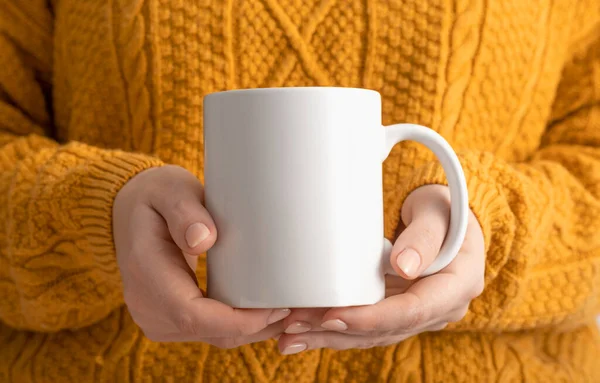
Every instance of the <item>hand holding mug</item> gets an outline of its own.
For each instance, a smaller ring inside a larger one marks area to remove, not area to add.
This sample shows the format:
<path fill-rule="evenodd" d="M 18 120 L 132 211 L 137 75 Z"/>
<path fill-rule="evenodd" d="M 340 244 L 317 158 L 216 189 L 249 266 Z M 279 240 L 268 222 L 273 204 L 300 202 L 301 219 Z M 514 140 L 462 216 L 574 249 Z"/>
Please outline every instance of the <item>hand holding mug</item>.
<path fill-rule="evenodd" d="M 203 205 L 203 188 L 197 178 L 186 170 L 175 166 L 165 166 L 147 170 L 135 176 L 118 193 L 113 206 L 113 232 L 118 263 L 123 281 L 124 298 L 132 318 L 150 340 L 170 342 L 195 341 L 207 343 L 223 348 L 230 348 L 267 339 L 282 331 L 281 319 L 289 314 L 289 310 L 273 309 L 245 310 L 235 309 L 223 303 L 207 298 L 198 286 L 195 275 L 196 256 L 210 248 L 216 240 L 217 232 L 213 220 Z"/>
<path fill-rule="evenodd" d="M 356 348 L 368 348 L 399 343 L 405 339 L 423 332 L 441 330 L 449 323 L 461 320 L 467 312 L 470 302 L 482 292 L 484 284 L 485 255 L 483 234 L 479 224 L 473 213 L 469 211 L 469 221 L 465 240 L 456 258 L 446 267 L 437 273 L 423 278 L 417 278 L 435 259 L 447 233 L 450 214 L 449 191 L 444 185 L 429 185 L 416 189 L 406 200 L 402 209 L 402 231 L 394 245 L 389 261 L 389 266 L 398 275 L 387 275 L 386 280 L 386 299 L 374 305 L 326 309 L 296 309 L 283 321 L 287 332 L 279 337 L 279 350 L 285 354 L 294 354 L 308 349 L 329 348 L 340 350 Z"/>

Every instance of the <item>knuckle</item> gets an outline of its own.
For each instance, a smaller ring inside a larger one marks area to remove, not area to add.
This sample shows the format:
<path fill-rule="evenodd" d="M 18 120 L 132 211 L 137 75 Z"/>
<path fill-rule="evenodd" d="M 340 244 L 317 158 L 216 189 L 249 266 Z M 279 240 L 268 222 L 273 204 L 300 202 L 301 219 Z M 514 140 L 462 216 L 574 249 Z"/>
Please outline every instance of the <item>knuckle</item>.
<path fill-rule="evenodd" d="M 465 307 L 455 311 L 450 317 L 450 321 L 453 322 L 457 322 L 461 320 L 465 317 L 468 312 L 468 306 L 465 306 Z"/>
<path fill-rule="evenodd" d="M 187 180 L 190 175 L 188 171 L 184 168 L 178 165 L 169 164 L 161 167 L 160 178 L 163 182 L 163 187 L 161 188 L 163 191 L 167 191 L 176 190 L 178 186 L 179 186 Z M 165 183 L 172 187 L 170 188 L 164 188 Z M 156 182 L 156 183 L 160 185 L 160 182 Z"/>
<path fill-rule="evenodd" d="M 419 233 L 416 239 L 417 245 L 416 244 L 417 250 L 422 256 L 429 257 L 433 257 L 438 253 L 441 243 L 439 236 L 431 227 L 425 226 Z"/>
<path fill-rule="evenodd" d="M 421 231 L 420 234 L 420 239 L 424 244 L 428 244 L 430 245 L 437 240 L 437 233 L 436 233 L 432 230 L 431 226 L 424 226 Z"/>
<path fill-rule="evenodd" d="M 266 326 L 262 326 L 256 321 L 251 321 L 239 315 L 239 311 L 236 310 L 235 312 L 233 324 L 237 334 L 237 336 L 247 336 L 252 335 L 256 333 Z"/>
<path fill-rule="evenodd" d="M 175 323 L 176 327 L 181 333 L 193 335 L 201 335 L 201 327 L 200 323 L 187 312 L 180 312 L 176 317 Z"/>
<path fill-rule="evenodd" d="M 163 169 L 171 174 L 178 174 L 186 172 L 186 169 L 178 165 L 171 164 L 167 164 L 162 167 Z"/>
<path fill-rule="evenodd" d="M 411 332 L 421 327 L 427 317 L 427 312 L 425 308 L 421 307 L 415 307 L 410 311 L 409 315 L 409 319 L 405 330 Z"/>
<path fill-rule="evenodd" d="M 483 278 L 480 278 L 477 282 L 473 287 L 470 298 L 471 298 L 471 300 L 476 298 L 480 296 L 483 292 L 485 287 L 485 283 Z"/>
<path fill-rule="evenodd" d="M 180 198 L 178 198 L 173 201 L 171 206 L 171 210 L 173 214 L 181 219 L 182 219 L 187 216 L 188 212 L 191 211 L 192 206 L 192 202 L 186 199 Z"/>
<path fill-rule="evenodd" d="M 235 328 L 236 336 L 245 336 L 252 335 L 254 332 L 251 325 L 238 321 L 236 321 L 235 324 Z"/>
<path fill-rule="evenodd" d="M 357 326 L 359 330 L 365 333 L 366 335 L 371 336 L 380 333 L 384 328 L 384 319 L 382 315 L 375 311 L 368 314 L 362 321 L 361 325 Z"/>

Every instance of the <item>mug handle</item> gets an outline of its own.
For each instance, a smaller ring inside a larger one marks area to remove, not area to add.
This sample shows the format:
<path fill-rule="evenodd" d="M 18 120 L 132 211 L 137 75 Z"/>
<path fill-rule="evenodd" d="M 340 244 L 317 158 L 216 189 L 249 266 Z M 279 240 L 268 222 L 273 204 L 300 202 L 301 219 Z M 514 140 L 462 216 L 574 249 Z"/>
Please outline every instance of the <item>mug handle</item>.
<path fill-rule="evenodd" d="M 384 127 L 385 133 L 385 141 L 384 156 L 382 161 L 386 159 L 394 146 L 401 141 L 410 140 L 423 144 L 433 152 L 440 162 L 447 177 L 451 200 L 450 226 L 443 244 L 437 257 L 431 265 L 420 276 L 428 276 L 441 270 L 451 263 L 458 253 L 465 237 L 468 221 L 468 191 L 463 170 L 457 156 L 452 148 L 443 137 L 431 129 L 420 125 L 405 123 L 407 124 L 397 124 Z M 388 263 L 392 247 L 391 243 L 385 238 L 384 243 L 384 261 Z"/>

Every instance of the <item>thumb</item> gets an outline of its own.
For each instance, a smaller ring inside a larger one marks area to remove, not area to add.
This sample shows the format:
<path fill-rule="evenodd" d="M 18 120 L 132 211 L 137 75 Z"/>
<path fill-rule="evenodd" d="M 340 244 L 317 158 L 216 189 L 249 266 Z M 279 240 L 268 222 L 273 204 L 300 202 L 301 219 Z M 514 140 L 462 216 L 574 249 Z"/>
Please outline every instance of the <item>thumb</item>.
<path fill-rule="evenodd" d="M 217 236 L 216 226 L 209 213 L 202 204 L 203 194 L 203 186 L 196 177 L 183 168 L 171 166 L 166 180 L 162 182 L 163 186 L 151 198 L 152 205 L 166 221 L 172 239 L 185 255 L 199 255 L 211 248 L 215 243 Z"/>
<path fill-rule="evenodd" d="M 446 187 L 441 185 L 428 185 L 415 190 L 406 200 L 402 208 L 402 220 L 407 228 L 400 234 L 393 247 L 391 254 L 391 265 L 398 274 L 407 279 L 414 279 L 421 275 L 433 262 L 439 253 L 449 227 L 450 213 L 450 200 L 449 193 Z"/>

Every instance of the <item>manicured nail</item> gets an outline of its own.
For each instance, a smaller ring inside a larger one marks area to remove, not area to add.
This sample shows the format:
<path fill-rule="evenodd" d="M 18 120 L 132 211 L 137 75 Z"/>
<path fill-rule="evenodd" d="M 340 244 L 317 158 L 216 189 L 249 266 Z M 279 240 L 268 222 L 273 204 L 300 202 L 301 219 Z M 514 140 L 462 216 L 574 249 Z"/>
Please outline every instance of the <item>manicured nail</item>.
<path fill-rule="evenodd" d="M 286 335 L 287 334 L 299 334 L 307 332 L 311 330 L 311 327 L 309 323 L 297 321 L 288 326 L 285 330 Z"/>
<path fill-rule="evenodd" d="M 307 345 L 306 343 L 295 343 L 285 348 L 282 352 L 283 355 L 290 355 L 299 353 L 306 350 L 308 346 Z"/>
<path fill-rule="evenodd" d="M 336 320 L 329 320 L 321 324 L 321 327 L 327 330 L 334 331 L 344 331 L 348 329 L 348 327 L 346 323 L 338 319 L 334 319 Z"/>
<path fill-rule="evenodd" d="M 190 225 L 187 230 L 185 234 L 185 238 L 187 243 L 190 248 L 193 248 L 197 246 L 206 239 L 210 235 L 210 231 L 206 225 L 202 223 L 195 223 Z"/>
<path fill-rule="evenodd" d="M 287 317 L 291 312 L 289 309 L 276 309 L 278 310 L 273 310 L 273 311 L 269 316 L 267 320 L 267 324 L 269 325 L 277 322 Z"/>
<path fill-rule="evenodd" d="M 421 258 L 419 254 L 413 249 L 407 248 L 398 255 L 397 262 L 398 267 L 404 272 L 407 276 L 414 277 L 421 263 Z"/>

